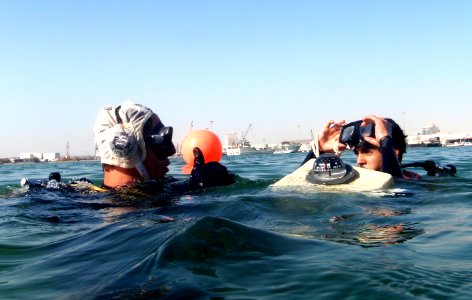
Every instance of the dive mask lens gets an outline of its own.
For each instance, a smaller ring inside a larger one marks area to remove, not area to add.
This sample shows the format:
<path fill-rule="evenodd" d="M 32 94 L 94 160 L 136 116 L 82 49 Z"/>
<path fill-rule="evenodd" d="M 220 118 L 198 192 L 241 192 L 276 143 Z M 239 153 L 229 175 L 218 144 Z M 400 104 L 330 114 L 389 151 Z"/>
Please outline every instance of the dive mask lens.
<path fill-rule="evenodd" d="M 356 121 L 342 126 L 340 134 L 339 141 L 340 143 L 345 144 L 352 148 L 358 145 L 360 141 L 359 128 L 362 121 Z"/>
<path fill-rule="evenodd" d="M 363 127 L 359 126 L 359 134 L 362 138 L 367 137 L 375 137 L 375 124 L 370 123 Z"/>
<path fill-rule="evenodd" d="M 163 160 L 170 156 L 175 155 L 176 151 L 174 144 L 172 143 L 173 129 L 172 127 L 166 127 L 162 126 L 158 126 L 154 133 L 149 137 L 145 138 L 145 142 L 149 144 L 152 148 L 154 153 L 159 159 Z"/>
<path fill-rule="evenodd" d="M 375 124 L 368 124 L 363 127 L 361 126 L 362 122 L 360 119 L 359 121 L 355 121 L 348 124 L 342 126 L 340 134 L 339 142 L 348 145 L 351 149 L 358 146 L 363 146 L 367 143 L 364 141 L 364 137 L 375 137 Z"/>

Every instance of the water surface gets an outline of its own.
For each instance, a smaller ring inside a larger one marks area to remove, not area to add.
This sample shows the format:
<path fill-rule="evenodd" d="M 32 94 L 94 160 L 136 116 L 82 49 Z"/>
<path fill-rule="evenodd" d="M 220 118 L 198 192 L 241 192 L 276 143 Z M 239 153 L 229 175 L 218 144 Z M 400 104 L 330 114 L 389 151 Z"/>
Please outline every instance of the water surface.
<path fill-rule="evenodd" d="M 0 296 L 6 299 L 96 298 L 229 299 L 311 299 L 315 298 L 392 299 L 424 298 L 429 299 L 470 299 L 472 292 L 470 281 L 472 274 L 472 165 L 470 161 L 472 147 L 409 149 L 404 162 L 431 160 L 455 164 L 458 170 L 458 177 L 425 177 L 419 182 L 398 182 L 394 191 L 403 193 L 304 193 L 272 191 L 268 186 L 298 167 L 305 154 L 263 155 L 224 157 L 223 163 L 242 178 L 237 184 L 191 195 L 178 196 L 171 199 L 145 197 L 134 199 L 114 194 L 84 194 L 53 190 L 30 190 L 20 187 L 19 178 L 46 178 L 51 171 L 60 171 L 64 180 L 86 177 L 100 185 L 102 177 L 100 164 L 96 162 L 51 163 L 0 165 Z M 182 161 L 176 157 L 172 162 L 170 174 L 179 178 Z M 356 163 L 351 153 L 344 158 L 349 162 Z"/>

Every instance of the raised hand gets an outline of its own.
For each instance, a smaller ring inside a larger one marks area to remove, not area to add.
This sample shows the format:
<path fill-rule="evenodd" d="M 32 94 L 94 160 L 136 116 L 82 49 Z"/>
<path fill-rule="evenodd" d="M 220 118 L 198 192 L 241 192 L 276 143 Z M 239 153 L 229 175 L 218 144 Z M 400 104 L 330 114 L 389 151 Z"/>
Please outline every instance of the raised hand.
<path fill-rule="evenodd" d="M 211 187 L 218 186 L 224 186 L 229 185 L 235 182 L 234 176 L 229 173 L 226 167 L 218 162 L 211 162 L 205 163 L 204 155 L 198 147 L 194 147 L 193 152 L 195 157 L 194 162 L 194 166 L 192 170 L 191 175 L 189 182 L 190 189 L 195 189 Z"/>

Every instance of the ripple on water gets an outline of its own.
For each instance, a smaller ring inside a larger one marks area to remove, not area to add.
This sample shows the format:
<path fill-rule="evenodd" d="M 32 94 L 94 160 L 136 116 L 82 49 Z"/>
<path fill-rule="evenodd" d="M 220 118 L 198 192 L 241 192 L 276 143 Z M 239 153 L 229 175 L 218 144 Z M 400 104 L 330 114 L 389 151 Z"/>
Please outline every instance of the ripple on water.
<path fill-rule="evenodd" d="M 376 299 L 443 298 L 468 299 L 472 297 L 470 240 L 472 224 L 470 205 L 472 182 L 472 163 L 462 158 L 470 156 L 470 150 L 424 149 L 419 150 L 409 149 L 407 160 L 424 160 L 429 153 L 435 159 L 458 165 L 458 176 L 454 178 L 441 177 L 427 178 L 417 182 L 397 182 L 398 192 L 359 194 L 276 192 L 268 188 L 270 184 L 297 168 L 304 155 L 253 157 L 224 157 L 223 162 L 232 171 L 243 177 L 237 185 L 170 199 L 103 194 L 89 195 L 46 190 L 35 192 L 19 188 L 20 177 L 46 178 L 51 171 L 60 171 L 65 179 L 85 176 L 97 181 L 101 181 L 101 170 L 98 162 L 1 166 L 0 203 L 0 291 L 3 298 L 137 298 L 262 299 L 371 298 Z M 173 157 L 172 171 L 177 178 L 185 178 L 179 173 L 182 162 Z"/>

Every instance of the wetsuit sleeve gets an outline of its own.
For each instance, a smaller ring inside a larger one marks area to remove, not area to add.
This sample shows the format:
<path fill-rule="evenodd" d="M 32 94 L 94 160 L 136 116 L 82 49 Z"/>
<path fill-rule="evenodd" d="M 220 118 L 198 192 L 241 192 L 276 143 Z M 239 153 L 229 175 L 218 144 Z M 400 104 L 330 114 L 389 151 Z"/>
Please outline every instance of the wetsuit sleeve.
<path fill-rule="evenodd" d="M 222 165 L 215 162 L 211 162 L 199 167 L 193 171 L 190 178 L 185 180 L 181 180 L 173 183 L 168 186 L 174 193 L 181 194 L 189 193 L 211 187 L 224 186 L 230 185 L 236 182 L 237 176 L 229 171 Z"/>
<path fill-rule="evenodd" d="M 230 173 L 225 166 L 217 162 L 210 162 L 203 164 L 195 164 L 195 165 L 191 173 L 191 176 L 189 180 L 189 188 L 193 190 L 210 187 L 223 186 L 231 185 L 236 182 L 234 174 Z"/>
<path fill-rule="evenodd" d="M 380 141 L 380 145 L 382 158 L 382 171 L 390 174 L 395 177 L 403 178 L 403 174 L 402 172 L 400 163 L 394 149 L 392 137 L 388 136 L 384 136 Z"/>
<path fill-rule="evenodd" d="M 194 164 L 189 181 L 189 188 L 192 190 L 210 187 L 220 186 L 224 186 L 229 185 L 235 183 L 235 176 L 228 171 L 226 167 L 218 162 L 211 162 L 205 163 L 203 152 L 196 146 L 193 151 L 195 157 Z"/>

